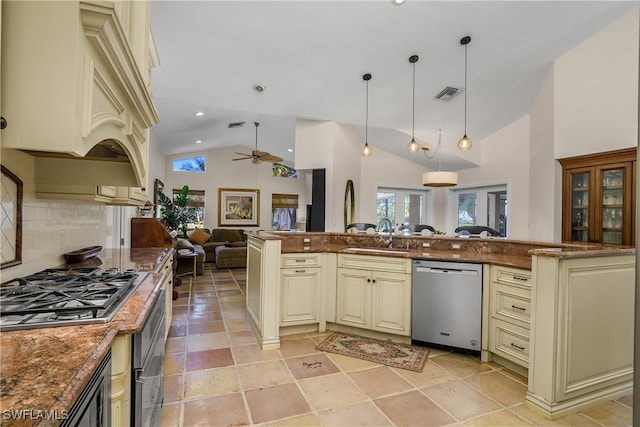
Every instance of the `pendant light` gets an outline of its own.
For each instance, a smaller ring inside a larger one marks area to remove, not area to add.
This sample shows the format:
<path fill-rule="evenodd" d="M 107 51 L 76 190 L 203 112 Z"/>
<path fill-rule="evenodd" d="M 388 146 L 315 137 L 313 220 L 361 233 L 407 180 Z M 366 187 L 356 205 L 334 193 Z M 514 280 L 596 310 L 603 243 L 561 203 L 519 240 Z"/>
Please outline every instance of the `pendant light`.
<path fill-rule="evenodd" d="M 467 128 L 466 130 L 467 122 L 467 46 L 471 41 L 471 36 L 465 36 L 460 40 L 460 44 L 465 47 L 465 63 L 464 86 L 464 135 L 458 142 L 458 148 L 462 151 L 467 151 L 471 148 L 472 144 L 472 140 L 467 136 Z"/>
<path fill-rule="evenodd" d="M 361 150 L 361 154 L 363 157 L 367 157 L 371 156 L 372 152 L 372 148 L 368 144 L 368 107 L 369 81 L 372 77 L 372 75 L 368 73 L 365 73 L 362 78 L 366 83 L 366 104 L 365 127 L 365 143 Z"/>
<path fill-rule="evenodd" d="M 438 171 L 432 171 L 423 173 L 422 178 L 422 185 L 429 187 L 448 187 L 457 185 L 458 181 L 458 175 L 456 172 L 440 171 L 440 159 L 438 162 Z M 425 152 L 425 156 L 430 159 L 433 159 L 437 156 L 441 149 L 441 138 L 442 132 L 439 128 L 439 136 L 436 148 L 431 156 Z"/>
<path fill-rule="evenodd" d="M 409 61 L 413 66 L 413 71 L 412 94 L 412 140 L 408 143 L 407 148 L 410 153 L 416 153 L 420 149 L 420 145 L 415 141 L 415 64 L 419 59 L 418 55 L 413 55 L 409 57 Z"/>

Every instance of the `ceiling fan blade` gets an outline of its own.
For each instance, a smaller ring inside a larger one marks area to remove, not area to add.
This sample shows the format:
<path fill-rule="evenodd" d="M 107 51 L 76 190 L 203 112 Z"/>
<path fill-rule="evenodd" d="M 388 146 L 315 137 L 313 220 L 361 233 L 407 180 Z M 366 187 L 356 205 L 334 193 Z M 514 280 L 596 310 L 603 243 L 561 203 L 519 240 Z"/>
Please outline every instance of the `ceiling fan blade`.
<path fill-rule="evenodd" d="M 252 156 L 249 156 L 245 157 L 231 159 L 234 161 L 239 160 L 243 160 L 252 159 Z"/>
<path fill-rule="evenodd" d="M 262 158 L 264 161 L 273 162 L 280 162 L 284 159 L 278 156 L 272 155 L 268 153 L 265 154 L 267 155 L 262 156 Z"/>
<path fill-rule="evenodd" d="M 234 154 L 245 156 L 251 157 L 253 155 L 251 154 L 244 153 L 238 152 L 234 152 Z"/>

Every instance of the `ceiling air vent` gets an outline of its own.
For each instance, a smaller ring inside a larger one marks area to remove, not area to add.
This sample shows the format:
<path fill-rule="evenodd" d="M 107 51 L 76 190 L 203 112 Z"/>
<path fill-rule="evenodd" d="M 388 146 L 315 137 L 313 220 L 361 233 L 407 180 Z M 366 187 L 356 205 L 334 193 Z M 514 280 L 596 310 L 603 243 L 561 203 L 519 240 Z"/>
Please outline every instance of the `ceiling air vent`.
<path fill-rule="evenodd" d="M 237 122 L 233 123 L 229 123 L 228 125 L 228 128 L 234 128 L 241 127 L 243 126 L 245 122 Z"/>
<path fill-rule="evenodd" d="M 435 96 L 436 99 L 444 101 L 448 101 L 459 94 L 459 93 L 463 92 L 463 88 L 457 88 L 449 86 L 447 86 Z"/>

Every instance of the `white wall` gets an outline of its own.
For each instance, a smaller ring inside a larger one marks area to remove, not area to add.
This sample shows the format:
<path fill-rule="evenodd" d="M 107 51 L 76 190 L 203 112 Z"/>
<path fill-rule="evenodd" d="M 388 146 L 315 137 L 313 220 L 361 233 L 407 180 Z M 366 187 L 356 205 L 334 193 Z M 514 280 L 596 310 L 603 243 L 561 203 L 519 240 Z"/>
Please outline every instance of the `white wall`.
<path fill-rule="evenodd" d="M 555 90 L 555 158 L 562 158 L 637 146 L 638 116 L 638 45 L 639 41 L 638 8 L 635 9 L 573 49 L 555 62 L 554 70 Z"/>
<path fill-rule="evenodd" d="M 356 205 L 355 212 L 355 222 L 376 223 L 376 206 L 377 188 L 383 186 L 425 189 L 421 185 L 421 177 L 425 169 L 421 166 L 385 151 L 376 146 L 373 142 L 369 141 L 373 149 L 373 155 L 365 159 L 359 154 L 363 142 L 351 126 L 334 122 L 323 122 L 304 120 L 296 120 L 296 167 L 313 168 L 325 168 L 327 172 L 326 216 L 325 227 L 326 231 L 344 232 L 344 199 L 347 180 L 351 179 L 354 183 L 354 189 Z"/>
<path fill-rule="evenodd" d="M 260 216 L 259 227 L 240 227 L 247 229 L 271 229 L 271 195 L 274 193 L 299 194 L 299 203 L 298 218 L 304 217 L 306 204 L 310 203 L 305 176 L 297 179 L 272 177 L 272 164 L 266 162 L 255 166 L 250 160 L 236 161 L 231 160 L 238 157 L 234 152 L 245 152 L 252 148 L 241 146 L 233 146 L 224 148 L 177 155 L 167 156 L 165 164 L 165 194 L 171 197 L 172 189 L 179 189 L 186 185 L 193 190 L 205 190 L 205 228 L 218 228 L 218 188 L 260 189 Z M 206 172 L 200 173 L 173 171 L 173 159 L 201 156 L 206 156 Z"/>
<path fill-rule="evenodd" d="M 557 241 L 561 239 L 561 167 L 554 159 L 554 74 L 552 66 L 532 107 L 530 115 L 529 174 L 530 183 L 529 188 L 529 237 L 537 239 Z"/>

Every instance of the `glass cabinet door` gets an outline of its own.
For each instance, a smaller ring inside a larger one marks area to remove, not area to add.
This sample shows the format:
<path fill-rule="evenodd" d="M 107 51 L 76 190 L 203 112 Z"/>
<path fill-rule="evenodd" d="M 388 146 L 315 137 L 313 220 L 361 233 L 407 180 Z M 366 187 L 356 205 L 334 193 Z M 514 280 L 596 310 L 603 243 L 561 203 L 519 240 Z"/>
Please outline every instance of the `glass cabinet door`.
<path fill-rule="evenodd" d="M 624 175 L 624 167 L 615 169 L 603 170 L 601 174 L 601 204 L 602 208 L 601 217 L 602 243 L 623 244 L 624 197 L 625 195 L 624 186 L 625 182 Z"/>
<path fill-rule="evenodd" d="M 588 210 L 589 206 L 589 192 L 590 172 L 576 173 L 571 175 L 571 197 L 572 203 L 571 216 L 572 220 L 571 231 L 571 241 L 589 241 L 589 214 Z"/>

